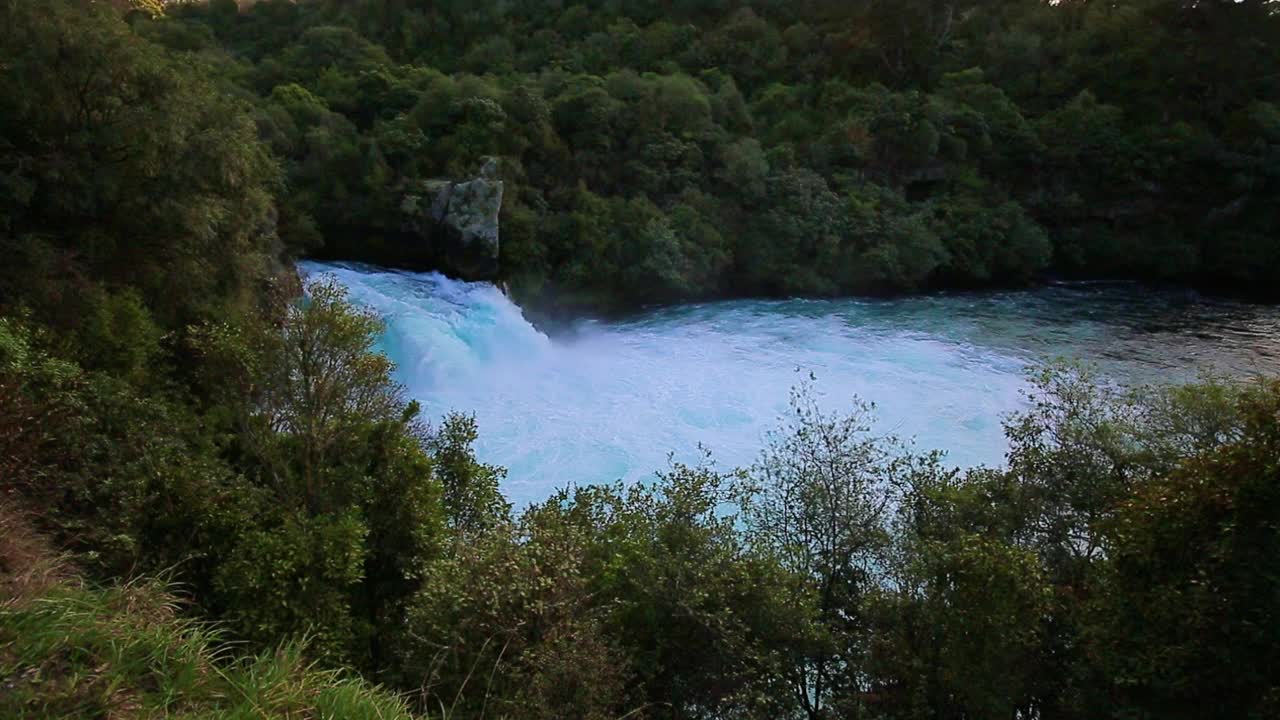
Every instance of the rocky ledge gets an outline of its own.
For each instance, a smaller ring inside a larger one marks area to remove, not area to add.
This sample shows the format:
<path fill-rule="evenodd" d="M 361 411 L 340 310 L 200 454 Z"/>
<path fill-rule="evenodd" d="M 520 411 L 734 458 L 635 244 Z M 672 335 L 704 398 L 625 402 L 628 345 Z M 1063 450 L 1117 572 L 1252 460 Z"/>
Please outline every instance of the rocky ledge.
<path fill-rule="evenodd" d="M 441 268 L 468 279 L 485 279 L 497 276 L 499 251 L 499 216 L 503 195 L 503 184 L 498 175 L 498 160 L 487 158 L 477 178 L 463 182 L 444 180 L 424 181 L 416 190 L 405 195 L 400 208 L 405 220 L 405 230 L 420 237 L 427 247 L 423 249 L 436 258 Z"/>
<path fill-rule="evenodd" d="M 499 217 L 503 196 L 503 183 L 499 178 L 499 160 L 486 157 L 477 177 L 465 181 L 426 180 L 404 189 L 390 206 L 396 210 L 383 219 L 386 224 L 380 227 L 359 227 L 339 228 L 326 235 L 324 245 L 311 255 L 317 259 L 356 261 L 415 270 L 434 270 L 464 280 L 496 280 L 499 275 Z"/>

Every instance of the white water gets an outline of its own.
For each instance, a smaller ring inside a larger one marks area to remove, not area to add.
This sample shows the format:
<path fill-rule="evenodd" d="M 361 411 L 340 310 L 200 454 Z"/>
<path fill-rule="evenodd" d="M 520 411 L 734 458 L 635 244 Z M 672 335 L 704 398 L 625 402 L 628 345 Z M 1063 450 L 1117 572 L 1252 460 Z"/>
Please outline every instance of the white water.
<path fill-rule="evenodd" d="M 570 484 L 645 479 L 666 465 L 669 452 L 678 460 L 694 461 L 701 442 L 723 468 L 746 465 L 756 459 L 764 432 L 775 426 L 799 373 L 816 375 L 823 403 L 835 409 L 855 395 L 877 404 L 880 430 L 915 439 L 918 447 L 946 449 L 951 464 L 1001 464 L 1006 447 L 1000 419 L 1021 406 L 1027 366 L 1040 360 L 1063 355 L 1097 363 L 1108 377 L 1122 383 L 1183 379 L 1208 366 L 1233 374 L 1280 373 L 1280 308 L 1205 301 L 1187 295 L 1111 288 L 1063 287 L 1013 293 L 932 296 L 890 301 L 831 300 L 737 301 L 661 309 L 619 322 L 584 321 L 552 339 L 526 322 L 518 308 L 490 284 L 455 282 L 436 274 L 417 274 L 350 265 L 303 263 L 306 273 L 332 273 L 350 289 L 352 300 L 375 309 L 388 323 L 381 347 L 398 365 L 399 378 L 433 421 L 452 409 L 475 414 L 481 431 L 477 451 L 482 460 L 509 468 L 505 492 L 518 505 L 547 496 L 555 488 Z"/>

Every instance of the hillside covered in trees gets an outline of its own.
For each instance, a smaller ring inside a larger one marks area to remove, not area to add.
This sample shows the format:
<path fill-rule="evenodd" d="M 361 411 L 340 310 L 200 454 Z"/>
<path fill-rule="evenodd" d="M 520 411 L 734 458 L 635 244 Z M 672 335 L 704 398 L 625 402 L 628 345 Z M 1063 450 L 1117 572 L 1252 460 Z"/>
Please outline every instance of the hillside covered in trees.
<path fill-rule="evenodd" d="M 647 484 L 620 486 L 607 477 L 515 510 L 500 493 L 505 472 L 475 457 L 476 424 L 464 415 L 425 420 L 375 348 L 382 324 L 330 280 L 301 287 L 292 260 L 376 234 L 402 232 L 387 202 L 424 178 L 467 175 L 483 155 L 498 155 L 511 198 L 504 206 L 503 271 L 521 296 L 589 308 L 728 292 L 822 293 L 1024 281 L 1049 267 L 1086 274 L 1194 280 L 1265 292 L 1276 275 L 1276 13 L 1264 2 L 707 3 L 260 3 L 241 15 L 228 3 L 129 15 L 92 0 L 0 0 L 0 718 L 483 718 L 682 719 L 1273 718 L 1280 710 L 1280 385 L 1274 379 L 1121 390 L 1069 365 L 1037 373 L 1025 410 L 1004 421 L 1010 450 L 1004 467 L 951 470 L 936 455 L 869 432 L 872 407 L 825 414 L 803 384 L 752 468 L 672 465 Z"/>
<path fill-rule="evenodd" d="M 1118 2 L 1018 0 L 643 0 L 424 2 L 409 0 L 264 1 L 238 12 L 233 0 L 215 0 L 175 10 L 161 23 L 138 16 L 135 31 L 197 63 L 252 104 L 258 131 L 286 171 L 281 235 L 292 247 L 329 256 L 379 259 L 382 245 L 408 241 L 400 199 L 432 177 L 472 177 L 486 156 L 498 156 L 508 190 L 502 216 L 502 273 L 522 304 L 608 309 L 645 303 L 732 295 L 823 295 L 1020 284 L 1045 276 L 1173 281 L 1240 293 L 1275 296 L 1280 236 L 1280 13 L 1266 0 L 1125 0 Z"/>

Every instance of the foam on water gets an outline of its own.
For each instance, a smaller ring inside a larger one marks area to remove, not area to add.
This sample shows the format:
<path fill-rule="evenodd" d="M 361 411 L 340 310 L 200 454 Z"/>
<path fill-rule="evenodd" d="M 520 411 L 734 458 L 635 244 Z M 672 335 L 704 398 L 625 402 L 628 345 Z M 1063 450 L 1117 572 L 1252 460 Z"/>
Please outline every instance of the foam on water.
<path fill-rule="evenodd" d="M 889 301 L 830 300 L 738 301 L 660 309 L 620 322 L 583 321 L 553 339 L 534 328 L 501 292 L 489 284 L 453 281 L 439 275 L 399 272 L 354 265 L 303 263 L 304 273 L 332 273 L 350 289 L 352 299 L 379 312 L 388 324 L 381 348 L 397 363 L 399 378 L 433 420 L 454 409 L 475 414 L 482 433 L 476 449 L 482 460 L 509 468 L 506 492 L 518 505 L 547 496 L 555 487 L 619 479 L 642 480 L 666 465 L 669 453 L 679 460 L 695 460 L 699 443 L 709 448 L 722 468 L 750 464 L 785 406 L 791 386 L 813 372 L 824 404 L 836 409 L 856 395 L 877 405 L 879 429 L 914 439 L 920 447 L 946 449 L 951 464 L 1001 464 L 1006 447 L 1001 418 L 1021 406 L 1027 366 L 1047 357 L 1070 356 L 1097 363 L 1114 381 L 1131 382 L 1188 378 L 1204 365 L 1235 374 L 1280 372 L 1280 308 L 1205 301 L 1188 295 L 1112 288 L 1062 287 L 1015 293 L 932 296 Z"/>

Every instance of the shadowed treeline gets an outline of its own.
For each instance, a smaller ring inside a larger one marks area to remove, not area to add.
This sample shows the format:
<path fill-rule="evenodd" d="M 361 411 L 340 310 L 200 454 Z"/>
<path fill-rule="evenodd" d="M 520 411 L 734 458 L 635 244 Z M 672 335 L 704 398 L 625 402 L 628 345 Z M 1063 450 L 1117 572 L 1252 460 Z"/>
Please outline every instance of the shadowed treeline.
<path fill-rule="evenodd" d="M 825 295 L 1025 284 L 1045 275 L 1171 281 L 1266 298 L 1276 288 L 1276 149 L 1280 144 L 1280 15 L 1269 1 L 1130 0 L 1122 3 L 936 0 L 647 0 L 640 2 L 415 2 L 407 0 L 263 2 L 242 13 L 227 1 L 172 11 L 164 22 L 134 22 L 136 32 L 206 63 L 252 100 L 260 133 L 283 163 L 290 191 L 281 206 L 281 233 L 290 244 L 327 257 L 373 258 L 382 245 L 414 242 L 401 203 L 432 177 L 471 178 L 486 156 L 500 157 L 506 190 L 502 215 L 502 273 L 520 304 L 542 310 L 630 308 L 638 304 L 732 295 Z"/>

